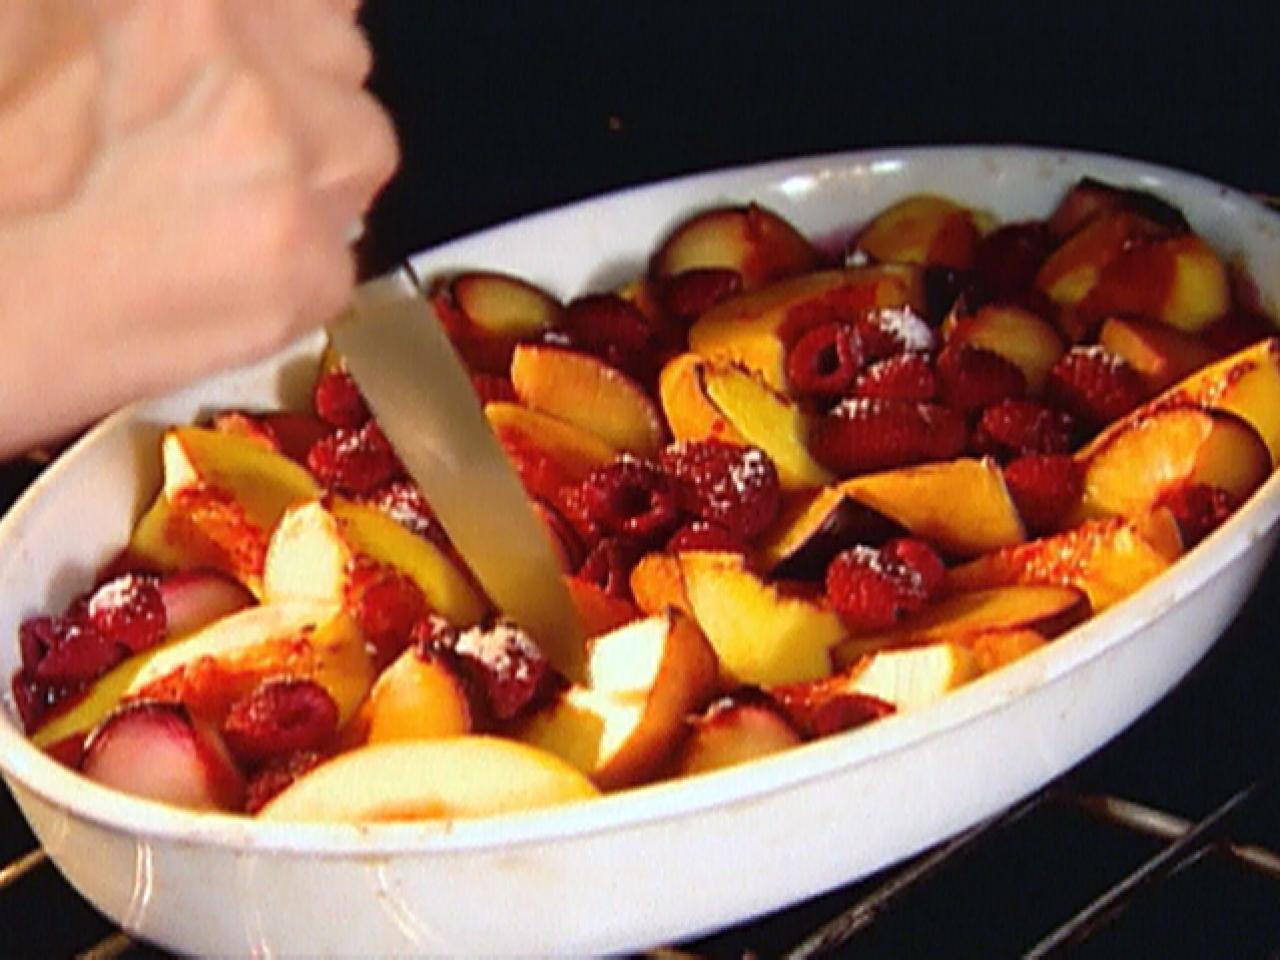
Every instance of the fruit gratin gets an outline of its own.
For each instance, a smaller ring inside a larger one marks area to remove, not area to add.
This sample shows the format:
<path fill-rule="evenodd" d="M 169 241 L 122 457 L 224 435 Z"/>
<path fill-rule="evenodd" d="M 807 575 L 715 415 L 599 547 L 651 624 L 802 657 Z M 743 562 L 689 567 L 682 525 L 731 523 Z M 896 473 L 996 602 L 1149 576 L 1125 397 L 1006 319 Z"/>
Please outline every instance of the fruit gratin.
<path fill-rule="evenodd" d="M 163 486 L 98 584 L 59 613 L 25 620 L 11 695 L 30 738 L 59 761 L 108 786 L 182 806 L 288 820 L 387 820 L 474 816 L 528 809 L 729 766 L 932 703 L 960 685 L 1034 651 L 1141 587 L 1212 532 L 1270 475 L 1280 448 L 1280 340 L 1250 278 L 1197 235 L 1179 210 L 1151 194 L 1082 179 L 1044 220 L 1005 224 L 937 195 L 909 196 L 825 248 L 759 205 L 705 209 L 678 225 L 654 251 L 645 274 L 618 290 L 586 293 L 567 303 L 521 278 L 477 270 L 434 280 L 423 289 L 471 372 L 484 412 L 546 525 L 587 638 L 584 677 L 561 677 L 522 629 L 498 615 L 451 546 L 332 349 L 320 360 L 309 412 L 225 410 L 199 426 L 172 426 L 162 439 Z"/>

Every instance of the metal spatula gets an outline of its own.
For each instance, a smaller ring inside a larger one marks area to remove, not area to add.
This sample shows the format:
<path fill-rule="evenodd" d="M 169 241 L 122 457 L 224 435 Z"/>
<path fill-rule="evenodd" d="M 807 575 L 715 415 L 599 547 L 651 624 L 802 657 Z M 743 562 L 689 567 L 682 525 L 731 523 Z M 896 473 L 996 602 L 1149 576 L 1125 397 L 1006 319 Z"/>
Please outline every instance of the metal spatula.
<path fill-rule="evenodd" d="M 330 339 L 363 393 L 373 413 L 409 473 L 428 500 L 447 534 L 496 605 L 534 637 L 551 663 L 572 679 L 581 679 L 583 656 L 581 630 L 545 527 L 529 503 L 518 478 L 489 427 L 468 376 L 433 311 L 406 271 L 402 270 L 359 287 L 349 312 L 329 326 Z"/>

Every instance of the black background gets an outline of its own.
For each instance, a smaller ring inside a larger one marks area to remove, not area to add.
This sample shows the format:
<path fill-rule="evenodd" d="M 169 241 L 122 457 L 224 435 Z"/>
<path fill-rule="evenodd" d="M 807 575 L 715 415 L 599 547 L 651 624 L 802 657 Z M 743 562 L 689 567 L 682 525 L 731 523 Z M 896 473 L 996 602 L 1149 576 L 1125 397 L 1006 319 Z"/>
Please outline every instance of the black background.
<path fill-rule="evenodd" d="M 409 253 L 514 216 L 625 186 L 683 173 L 792 155 L 875 146 L 946 143 L 1019 143 L 1067 146 L 1132 156 L 1192 170 L 1245 189 L 1280 193 L 1280 7 L 1274 3 L 1188 10 L 1158 4 L 1038 5 L 811 3 L 369 2 L 363 15 L 377 59 L 371 85 L 397 119 L 404 157 L 402 171 L 371 212 L 365 253 L 370 269 L 385 268 Z M 1197 817 L 1274 766 L 1280 738 L 1280 616 L 1276 611 L 1280 564 L 1272 564 L 1262 588 L 1209 660 L 1159 709 L 1074 775 L 1077 782 Z M 868 956 L 999 956 L 1016 954 L 1157 848 L 1058 811 L 1036 816 L 939 880 L 859 947 Z M 1267 956 L 1280 945 L 1280 884 L 1210 863 L 1176 878 L 1087 948 L 1087 956 Z M 0 954 L 60 957 L 85 948 L 112 929 L 71 897 L 47 869 L 0 898 Z M 695 946 L 717 956 L 777 953 L 849 899 L 847 891 Z M 1237 828 L 1238 835 L 1280 848 L 1280 793 L 1273 790 L 1256 799 Z M 5 797 L 0 816 L 0 863 L 27 849 L 32 842 Z M 9 486 L 19 486 L 27 474 L 11 468 Z"/>

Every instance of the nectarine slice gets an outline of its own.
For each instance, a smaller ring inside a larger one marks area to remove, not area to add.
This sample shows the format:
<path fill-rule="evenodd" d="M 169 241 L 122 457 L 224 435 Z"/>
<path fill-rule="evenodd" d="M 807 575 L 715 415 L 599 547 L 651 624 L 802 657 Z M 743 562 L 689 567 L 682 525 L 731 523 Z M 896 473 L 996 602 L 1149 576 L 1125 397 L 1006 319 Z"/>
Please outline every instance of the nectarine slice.
<path fill-rule="evenodd" d="M 696 353 L 685 353 L 673 358 L 665 364 L 659 376 L 658 390 L 662 408 L 675 440 L 719 439 L 724 441 L 745 444 L 746 440 L 706 393 L 705 375 L 710 363 Z"/>
<path fill-rule="evenodd" d="M 939 196 L 923 194 L 905 198 L 880 213 L 858 234 L 855 247 L 879 262 L 906 263 L 943 266 L 964 271 L 972 265 L 974 252 L 980 235 L 970 212 L 953 201 Z"/>
<path fill-rule="evenodd" d="M 618 452 L 597 435 L 562 419 L 510 402 L 492 402 L 485 405 L 484 413 L 509 459 L 514 464 L 527 491 L 555 503 L 562 486 L 580 483 L 595 469 L 612 461 Z"/>
<path fill-rule="evenodd" d="M 475 728 L 467 681 L 448 654 L 421 650 L 415 645 L 406 649 L 381 673 L 371 689 L 364 711 L 367 724 L 367 742 L 372 743 L 445 737 L 466 734 Z"/>
<path fill-rule="evenodd" d="M 1016 306 L 995 304 L 985 306 L 972 316 L 951 320 L 947 332 L 948 343 L 962 343 L 994 352 L 1018 366 L 1025 376 L 1028 391 L 1033 397 L 1041 393 L 1049 371 L 1066 349 L 1062 338 L 1053 326 L 1032 312 Z"/>
<path fill-rule="evenodd" d="M 743 698 L 730 696 L 714 703 L 704 713 L 689 720 L 690 731 L 674 766 L 676 776 L 685 776 L 725 768 L 785 750 L 802 742 L 799 734 L 778 709 L 763 698 Z"/>
<path fill-rule="evenodd" d="M 273 798 L 258 814 L 261 819 L 275 821 L 352 822 L 392 822 L 476 818 L 537 809 L 597 797 L 599 792 L 581 773 L 550 753 L 511 740 L 474 735 L 436 739 L 376 744 L 355 749 L 318 766 Z"/>
<path fill-rule="evenodd" d="M 679 224 L 661 244 L 651 260 L 650 271 L 657 278 L 668 278 L 687 271 L 720 268 L 734 270 L 742 277 L 743 290 L 755 289 L 777 279 L 811 270 L 817 264 L 817 253 L 806 239 L 779 215 L 754 204 L 741 207 L 721 207 L 701 212 Z"/>
<path fill-rule="evenodd" d="M 1216 359 L 1217 353 L 1201 340 L 1160 322 L 1130 318 L 1109 318 L 1103 324 L 1098 336 L 1101 345 L 1124 360 L 1137 371 L 1149 393 L 1154 394 Z"/>

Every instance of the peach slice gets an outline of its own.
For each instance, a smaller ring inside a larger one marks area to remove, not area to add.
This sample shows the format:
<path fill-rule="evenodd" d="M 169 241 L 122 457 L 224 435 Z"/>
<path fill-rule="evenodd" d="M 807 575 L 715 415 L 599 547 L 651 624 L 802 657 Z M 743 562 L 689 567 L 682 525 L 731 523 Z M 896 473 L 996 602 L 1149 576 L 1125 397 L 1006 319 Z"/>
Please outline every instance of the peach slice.
<path fill-rule="evenodd" d="M 689 720 L 690 732 L 674 765 L 675 776 L 685 776 L 729 767 L 790 748 L 802 742 L 800 735 L 779 710 L 765 697 L 730 696 L 713 703 L 704 713 Z"/>
<path fill-rule="evenodd" d="M 684 588 L 683 578 L 677 557 L 671 554 L 654 552 L 644 555 L 632 569 L 629 580 L 631 591 L 638 608 L 647 615 L 655 615 L 670 607 L 692 616 L 692 612 Z"/>
<path fill-rule="evenodd" d="M 650 273 L 657 278 L 667 278 L 692 270 L 719 268 L 734 270 L 742 277 L 743 289 L 752 290 L 778 279 L 812 270 L 818 262 L 818 255 L 808 241 L 780 216 L 762 207 L 752 204 L 742 207 L 720 207 L 701 212 L 678 225 L 660 245 L 650 261 Z"/>
<path fill-rule="evenodd" d="M 474 369 L 491 373 L 505 373 L 516 342 L 534 337 L 561 324 L 564 308 L 550 294 L 519 278 L 494 272 L 466 272 L 435 286 L 430 297 L 433 307 L 458 350 Z"/>
<path fill-rule="evenodd" d="M 883 263 L 906 263 L 943 266 L 958 270 L 968 270 L 972 265 L 974 253 L 980 234 L 970 211 L 943 197 L 922 194 L 908 197 L 879 213 L 859 234 L 856 240 L 856 249 Z"/>
<path fill-rule="evenodd" d="M 836 485 L 796 494 L 784 506 L 778 518 L 759 543 L 755 555 L 757 566 L 775 576 L 785 575 L 811 579 L 821 575 L 831 558 L 840 550 L 859 542 L 878 542 L 902 531 L 886 517 L 855 501 Z"/>
<path fill-rule="evenodd" d="M 508 401 L 485 404 L 484 413 L 509 459 L 513 462 L 527 491 L 555 503 L 562 486 L 580 483 L 595 469 L 612 461 L 618 452 L 594 433 L 559 418 Z"/>
<path fill-rule="evenodd" d="M 1137 522 L 1121 517 L 1087 521 L 1068 531 L 993 552 L 947 572 L 948 587 L 962 591 L 1016 584 L 1051 584 L 1072 586 L 1085 593 L 1095 614 L 1131 594 L 1167 568 L 1181 551 L 1181 539 L 1176 520 L 1163 508 Z"/>
<path fill-rule="evenodd" d="M 300 465 L 245 438 L 202 428 L 180 427 L 167 431 L 162 442 L 165 508 L 153 508 L 158 514 L 146 517 L 152 541 L 156 539 L 154 527 L 164 524 L 158 539 L 173 546 L 176 553 L 232 575 L 259 596 L 268 538 L 286 509 L 297 502 L 314 499 L 321 491 L 309 473 Z"/>
<path fill-rule="evenodd" d="M 1148 513 L 1168 490 L 1188 484 L 1205 484 L 1225 490 L 1238 503 L 1265 480 L 1271 471 L 1271 455 L 1255 430 L 1244 420 L 1232 414 L 1194 406 L 1163 406 L 1140 416 L 1126 418 L 1124 428 L 1109 434 L 1103 443 L 1088 446 L 1078 456 L 1083 465 L 1083 492 L 1075 520 L 1115 515 L 1138 517 Z"/>
<path fill-rule="evenodd" d="M 972 316 L 960 318 L 949 318 L 944 332 L 949 343 L 962 343 L 995 352 L 1019 367 L 1025 376 L 1029 393 L 1034 396 L 1042 392 L 1048 372 L 1065 350 L 1062 338 L 1053 326 L 1032 312 L 1016 306 L 993 304 L 985 306 Z"/>
<path fill-rule="evenodd" d="M 700 708 L 713 693 L 717 680 L 716 657 L 694 621 L 672 610 L 603 634 L 592 642 L 588 657 L 587 686 L 571 686 L 525 722 L 518 733 L 520 739 L 559 756 L 589 775 L 602 789 L 613 789 L 642 782 L 657 773 L 677 746 L 687 714 Z"/>
<path fill-rule="evenodd" d="M 710 363 L 696 353 L 684 353 L 673 358 L 665 364 L 659 376 L 658 391 L 662 408 L 675 440 L 718 439 L 743 445 L 747 442 L 706 393 L 705 375 Z"/>
<path fill-rule="evenodd" d="M 641 609 L 627 599 L 611 595 L 594 583 L 576 576 L 565 576 L 564 580 L 585 636 L 589 639 L 612 631 L 641 617 Z"/>
<path fill-rule="evenodd" d="M 1094 315 L 1134 315 L 1155 319 L 1188 333 L 1196 333 L 1227 313 L 1231 305 L 1230 284 L 1225 264 L 1206 242 L 1193 234 L 1185 234 L 1154 242 L 1135 244 L 1125 249 L 1103 268 L 1095 285 L 1080 305 Z"/>
<path fill-rule="evenodd" d="M 350 751 L 316 767 L 272 799 L 258 814 L 261 819 L 275 821 L 341 822 L 391 822 L 475 818 L 537 809 L 597 797 L 599 792 L 584 775 L 551 754 L 508 739 L 473 735 L 437 739 L 374 744 Z"/>
<path fill-rule="evenodd" d="M 1189 229 L 1184 216 L 1177 208 L 1151 193 L 1133 188 L 1118 187 L 1090 177 L 1084 177 L 1069 189 L 1047 220 L 1047 226 L 1055 236 L 1066 237 L 1097 216 L 1125 210 L 1177 232 Z"/>
<path fill-rule="evenodd" d="M 697 621 L 718 655 L 723 673 L 743 684 L 779 684 L 813 679 L 831 673 L 831 648 L 846 636 L 840 618 L 826 605 L 825 598 L 790 595 L 777 584 L 767 583 L 747 568 L 745 560 L 740 554 L 693 551 L 678 555 L 686 595 Z"/>
<path fill-rule="evenodd" d="M 238 810 L 245 788 L 244 780 L 217 732 L 206 724 L 192 718 L 181 704 L 152 702 L 126 704 L 107 717 L 87 741 L 82 769 L 88 779 L 141 797 L 195 810 Z"/>
<path fill-rule="evenodd" d="M 814 460 L 808 450 L 809 420 L 801 409 L 744 369 L 734 365 L 712 364 L 704 370 L 703 379 L 706 395 L 747 443 L 761 448 L 775 464 L 783 490 L 792 490 L 823 485 L 833 479 L 831 474 Z"/>
<path fill-rule="evenodd" d="M 788 388 L 786 372 L 787 353 L 796 336 L 803 332 L 803 317 L 806 311 L 820 317 L 822 306 L 829 304 L 851 320 L 859 313 L 880 308 L 909 306 L 917 312 L 924 312 L 925 300 L 921 271 L 910 267 L 891 265 L 812 273 L 781 281 L 758 291 L 737 296 L 710 309 L 691 326 L 688 335 L 689 349 L 712 360 L 737 363 L 759 374 L 772 389 L 786 392 Z"/>
<path fill-rule="evenodd" d="M 852 692 L 874 697 L 892 705 L 899 712 L 915 710 L 935 702 L 947 693 L 980 675 L 978 660 L 967 647 L 955 642 L 939 642 L 918 646 L 880 651 L 865 658 L 850 668 L 847 689 Z"/>
<path fill-rule="evenodd" d="M 266 678 L 285 677 L 312 680 L 327 690 L 337 704 L 341 723 L 351 716 L 373 683 L 373 668 L 362 637 L 352 620 L 333 604 L 294 602 L 251 607 L 221 619 L 175 644 L 158 648 L 124 689 L 123 700 L 152 699 L 181 702 L 199 718 L 219 723 L 232 702 Z"/>
<path fill-rule="evenodd" d="M 202 565 L 202 554 L 211 552 L 207 549 L 198 551 L 199 543 L 191 543 L 191 536 L 180 537 L 180 527 L 172 518 L 173 511 L 164 492 L 160 491 L 135 524 L 123 555 L 126 563 L 131 567 L 162 571 L 196 568 Z"/>
<path fill-rule="evenodd" d="M 304 466 L 307 455 L 312 445 L 329 431 L 330 427 L 313 415 L 287 411 L 273 411 L 262 413 L 249 413 L 238 411 L 226 411 L 215 416 L 210 425 L 214 430 L 244 437 L 273 452 L 279 453 Z"/>
<path fill-rule="evenodd" d="M 1196 403 L 1237 415 L 1250 423 L 1256 430 L 1270 451 L 1273 464 L 1280 464 L 1280 339 L 1272 337 L 1237 352 L 1192 374 L 1152 402 L 1152 407 L 1181 401 Z"/>
<path fill-rule="evenodd" d="M 446 653 L 425 651 L 415 645 L 406 649 L 379 675 L 362 710 L 367 727 L 367 742 L 372 743 L 445 737 L 470 733 L 474 728 L 474 718 L 466 679 Z"/>
<path fill-rule="evenodd" d="M 45 748 L 69 736 L 92 729 L 116 706 L 132 681 L 157 652 L 206 626 L 251 604 L 254 599 L 242 586 L 217 574 L 206 571 L 190 571 L 168 575 L 161 580 L 159 587 L 165 608 L 166 638 L 162 644 L 132 655 L 95 680 L 89 690 L 66 709 L 52 712 L 41 726 L 32 733 L 32 740 L 38 747 Z"/>
<path fill-rule="evenodd" d="M 1056 303 L 1066 306 L 1078 305 L 1097 285 L 1104 269 L 1128 247 L 1160 234 L 1160 229 L 1149 221 L 1130 212 L 1120 210 L 1103 214 L 1089 221 L 1060 245 L 1042 265 L 1035 279 L 1035 287 Z"/>
<path fill-rule="evenodd" d="M 1099 342 L 1107 349 L 1127 362 L 1137 371 L 1151 396 L 1216 359 L 1217 353 L 1201 340 L 1160 322 L 1129 318 L 1109 318 L 1103 324 L 1099 333 Z"/>
<path fill-rule="evenodd" d="M 967 645 L 973 654 L 982 673 L 990 673 L 1044 647 L 1047 642 L 1047 638 L 1034 629 L 1019 628 L 995 630 L 979 634 L 971 639 Z"/>
<path fill-rule="evenodd" d="M 654 456 L 664 440 L 665 430 L 659 410 L 642 388 L 624 374 L 595 357 L 575 351 L 546 345 L 523 344 L 516 347 L 511 362 L 511 380 L 518 397 L 531 408 L 561 419 L 593 434 L 615 449 L 643 457 Z"/>
<path fill-rule="evenodd" d="M 935 602 L 888 631 L 848 638 L 835 649 L 837 665 L 849 666 L 862 656 L 885 649 L 914 644 L 948 642 L 971 645 L 976 637 L 996 631 L 1030 629 L 1042 636 L 1055 636 L 1088 617 L 1090 608 L 1085 595 L 1076 587 L 1050 584 L 1014 584 L 956 592 Z"/>
<path fill-rule="evenodd" d="M 973 556 L 1025 541 L 1026 535 L 1018 511 L 1009 493 L 998 465 L 991 458 L 973 459 L 964 458 L 857 476 L 840 483 L 838 489 L 854 501 L 872 509 L 893 521 L 914 535 L 926 539 L 947 553 L 962 556 Z M 957 509 L 956 496 L 963 490 L 963 509 Z"/>
<path fill-rule="evenodd" d="M 391 567 L 407 576 L 421 591 L 430 608 L 456 625 L 465 626 L 478 622 L 488 609 L 486 600 L 454 560 L 431 541 L 410 532 L 376 508 L 333 497 L 324 502 L 313 501 L 290 508 L 281 519 L 271 539 L 265 566 L 263 594 L 271 600 L 305 600 L 343 605 L 349 584 L 357 559 L 366 558 Z"/>

